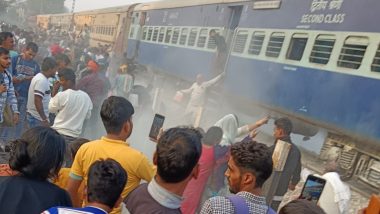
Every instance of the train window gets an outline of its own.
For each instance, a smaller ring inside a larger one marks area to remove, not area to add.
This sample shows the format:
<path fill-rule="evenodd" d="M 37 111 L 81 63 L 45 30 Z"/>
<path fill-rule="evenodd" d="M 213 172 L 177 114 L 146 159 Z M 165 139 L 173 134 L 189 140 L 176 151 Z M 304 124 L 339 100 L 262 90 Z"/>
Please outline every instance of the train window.
<path fill-rule="evenodd" d="M 204 48 L 205 47 L 208 34 L 208 30 L 206 29 L 201 29 L 199 35 L 197 43 L 197 47 L 202 48 Z"/>
<path fill-rule="evenodd" d="M 158 42 L 163 42 L 165 33 L 165 27 L 161 27 L 159 33 Z"/>
<path fill-rule="evenodd" d="M 374 72 L 380 72 L 380 45 L 379 45 L 375 56 L 371 66 L 371 71 Z"/>
<path fill-rule="evenodd" d="M 214 38 L 213 37 L 209 37 L 209 39 L 207 47 L 209 49 L 216 49 L 216 42 Z M 210 29 L 210 31 L 213 30 L 217 31 L 215 32 L 217 33 L 221 34 L 220 33 L 218 29 Z"/>
<path fill-rule="evenodd" d="M 189 30 L 188 28 L 183 28 L 181 31 L 180 39 L 179 44 L 181 45 L 185 45 L 186 43 Z"/>
<path fill-rule="evenodd" d="M 315 41 L 309 60 L 310 62 L 320 64 L 327 64 L 330 58 L 336 39 L 334 35 L 318 35 Z"/>
<path fill-rule="evenodd" d="M 259 55 L 261 51 L 263 43 L 265 36 L 265 32 L 263 31 L 257 31 L 253 32 L 250 43 L 248 50 L 248 53 L 252 55 Z"/>
<path fill-rule="evenodd" d="M 149 41 L 151 40 L 153 32 L 153 28 L 151 26 L 148 31 L 147 37 L 146 40 Z"/>
<path fill-rule="evenodd" d="M 174 28 L 173 33 L 172 39 L 171 43 L 173 44 L 177 44 L 179 37 L 179 28 Z"/>
<path fill-rule="evenodd" d="M 165 43 L 169 43 L 172 35 L 172 28 L 170 27 L 168 27 L 166 31 L 165 39 Z"/>
<path fill-rule="evenodd" d="M 285 36 L 285 34 L 284 33 L 276 32 L 274 33 L 272 33 L 269 41 L 268 44 L 266 51 L 266 56 L 271 57 L 275 57 L 276 59 L 279 55 L 282 48 Z"/>
<path fill-rule="evenodd" d="M 147 27 L 143 27 L 142 38 L 140 39 L 145 40 L 146 40 L 147 32 Z"/>
<path fill-rule="evenodd" d="M 198 31 L 196 28 L 192 28 L 190 31 L 190 33 L 187 45 L 190 46 L 194 46 L 195 44 L 196 39 Z"/>
<path fill-rule="evenodd" d="M 301 60 L 302 57 L 308 40 L 308 35 L 306 34 L 297 33 L 293 35 L 290 42 L 290 44 L 287 53 L 286 58 L 292 60 L 297 60 L 297 61 Z"/>
<path fill-rule="evenodd" d="M 245 45 L 248 38 L 248 31 L 246 30 L 239 30 L 235 38 L 235 44 L 234 42 L 233 52 L 238 53 L 243 53 L 244 51 Z"/>
<path fill-rule="evenodd" d="M 369 43 L 368 37 L 349 36 L 345 41 L 339 57 L 338 64 L 339 67 L 342 67 L 354 69 L 358 69 L 360 66 L 364 55 Z"/>
<path fill-rule="evenodd" d="M 155 28 L 154 29 L 152 39 L 152 41 L 156 42 L 158 37 L 159 28 L 157 27 Z"/>

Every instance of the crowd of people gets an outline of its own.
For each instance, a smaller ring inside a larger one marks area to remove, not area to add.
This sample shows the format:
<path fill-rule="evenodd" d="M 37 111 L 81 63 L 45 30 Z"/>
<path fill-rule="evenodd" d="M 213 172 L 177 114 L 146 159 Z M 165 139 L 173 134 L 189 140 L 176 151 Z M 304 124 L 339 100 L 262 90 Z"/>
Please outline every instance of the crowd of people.
<path fill-rule="evenodd" d="M 240 126 L 237 116 L 233 114 L 226 115 L 206 130 L 181 125 L 165 130 L 159 135 L 153 159 L 149 160 L 142 152 L 131 147 L 128 141 L 133 131 L 134 106 L 128 99 L 133 87 L 134 76 L 129 73 L 127 57 L 119 62 L 119 68 L 112 67 L 109 46 L 89 47 L 86 32 L 82 32 L 78 35 L 56 31 L 35 33 L 23 31 L 14 26 L 2 25 L 0 35 L 0 128 L 2 149 L 10 154 L 9 162 L 0 166 L 0 213 L 138 213 L 263 213 L 325 213 L 322 206 L 306 200 L 295 200 L 280 208 L 281 199 L 288 190 L 294 190 L 300 180 L 301 170 L 301 153 L 291 139 L 292 123 L 288 118 L 279 118 L 274 121 L 274 137 L 276 141 L 271 148 L 255 140 L 258 128 L 268 123 L 269 118 L 264 118 L 254 123 Z M 264 184 L 274 174 L 272 155 L 278 140 L 288 142 L 291 147 L 274 199 L 270 201 L 265 197 Z M 200 75 L 195 84 L 181 93 L 192 95 L 185 113 L 194 113 L 195 109 L 203 106 L 205 90 L 223 77 L 224 73 L 205 83 Z M 337 195 L 335 199 L 340 213 L 347 213 L 349 196 L 347 186 L 341 181 L 333 166 L 324 177 L 336 186 Z M 111 81 L 107 74 L 113 70 L 117 77 Z M 75 46 L 81 51 L 70 49 L 72 40 L 78 42 Z M 105 130 L 105 134 L 99 132 L 99 123 Z"/>

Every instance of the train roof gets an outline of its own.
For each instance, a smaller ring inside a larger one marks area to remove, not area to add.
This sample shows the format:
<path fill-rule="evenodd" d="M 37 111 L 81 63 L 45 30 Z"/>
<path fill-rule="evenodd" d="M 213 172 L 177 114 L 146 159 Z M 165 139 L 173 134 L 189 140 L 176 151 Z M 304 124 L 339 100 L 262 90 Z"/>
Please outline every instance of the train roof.
<path fill-rule="evenodd" d="M 131 5 L 127 5 L 114 7 L 105 8 L 92 10 L 77 12 L 73 13 L 77 15 L 86 14 L 91 14 L 98 13 L 96 14 L 103 13 L 110 13 L 114 12 L 116 13 L 121 12 L 125 12 L 129 10 L 129 8 L 137 4 L 129 4 Z"/>
<path fill-rule="evenodd" d="M 142 3 L 137 5 L 134 10 L 137 11 L 142 11 L 167 8 L 172 8 L 185 7 L 201 5 L 214 4 L 236 3 L 243 2 L 252 1 L 250 0 L 190 0 L 192 1 L 186 0 L 169 0 L 165 1 L 159 1 L 146 3 Z"/>

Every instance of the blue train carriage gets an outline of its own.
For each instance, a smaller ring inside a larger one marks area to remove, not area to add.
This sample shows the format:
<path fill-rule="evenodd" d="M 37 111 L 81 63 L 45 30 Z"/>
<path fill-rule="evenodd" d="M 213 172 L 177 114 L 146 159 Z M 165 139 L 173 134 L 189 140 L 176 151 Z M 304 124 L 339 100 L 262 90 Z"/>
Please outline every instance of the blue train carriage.
<path fill-rule="evenodd" d="M 377 10 L 380 6 L 380 2 L 375 0 L 368 1 L 342 0 L 309 0 L 305 1 L 293 0 L 282 1 L 278 0 L 273 1 L 257 0 L 244 7 L 235 36 L 234 42 L 228 62 L 226 84 L 227 90 L 234 95 L 262 104 L 268 108 L 309 122 L 332 131 L 321 150 L 321 156 L 326 158 L 328 152 L 335 151 L 339 154 L 339 161 L 346 170 L 349 177 L 353 175 L 366 183 L 376 187 L 380 187 L 380 94 L 378 90 L 380 86 L 380 25 L 376 24 Z"/>
<path fill-rule="evenodd" d="M 232 41 L 233 31 L 237 26 L 236 13 L 241 13 L 241 8 L 235 6 L 250 1 L 232 0 L 207 0 L 199 1 L 177 0 L 171 1 L 161 1 L 149 3 L 145 3 L 137 5 L 133 14 L 134 19 L 132 25 L 129 37 L 128 56 L 131 57 L 135 56 L 139 63 L 157 68 L 170 74 L 188 80 L 193 81 L 197 73 L 202 73 L 207 77 L 211 76 L 210 70 L 215 57 L 216 47 L 215 41 L 209 37 L 209 32 L 213 29 Z"/>

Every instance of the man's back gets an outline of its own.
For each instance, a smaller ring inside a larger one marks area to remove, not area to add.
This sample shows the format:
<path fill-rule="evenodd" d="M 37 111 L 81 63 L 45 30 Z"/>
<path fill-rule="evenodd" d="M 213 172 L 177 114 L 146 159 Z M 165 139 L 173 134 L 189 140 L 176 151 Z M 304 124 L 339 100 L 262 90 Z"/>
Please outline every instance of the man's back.
<path fill-rule="evenodd" d="M 48 116 L 48 104 L 51 97 L 51 93 L 49 83 L 47 78 L 41 73 L 39 73 L 32 79 L 28 94 L 27 112 L 28 112 L 34 117 L 40 120 L 42 120 L 36 108 L 34 100 L 34 95 L 38 95 L 42 97 L 43 110 L 44 110 L 46 116 Z"/>
<path fill-rule="evenodd" d="M 89 96 L 85 92 L 78 90 L 67 89 L 66 91 L 60 92 L 50 100 L 49 105 L 49 112 L 54 113 L 58 112 L 54 122 L 53 128 L 59 132 L 59 133 L 73 137 L 77 137 L 81 134 L 84 120 L 90 118 L 92 108 L 93 108 L 91 100 Z"/>
<path fill-rule="evenodd" d="M 102 139 L 94 141 L 87 143 L 80 147 L 79 151 L 76 155 L 71 171 L 71 176 L 77 176 L 82 177 L 84 182 L 87 182 L 88 171 L 91 164 L 97 160 L 111 158 L 120 163 L 121 165 L 126 171 L 128 175 L 128 180 L 127 184 L 122 193 L 122 197 L 125 198 L 127 194 L 137 187 L 140 183 L 141 179 L 149 181 L 153 178 L 155 171 L 153 165 L 151 165 L 146 157 L 140 152 L 132 148 L 126 143 L 122 141 L 114 140 L 102 137 Z"/>

